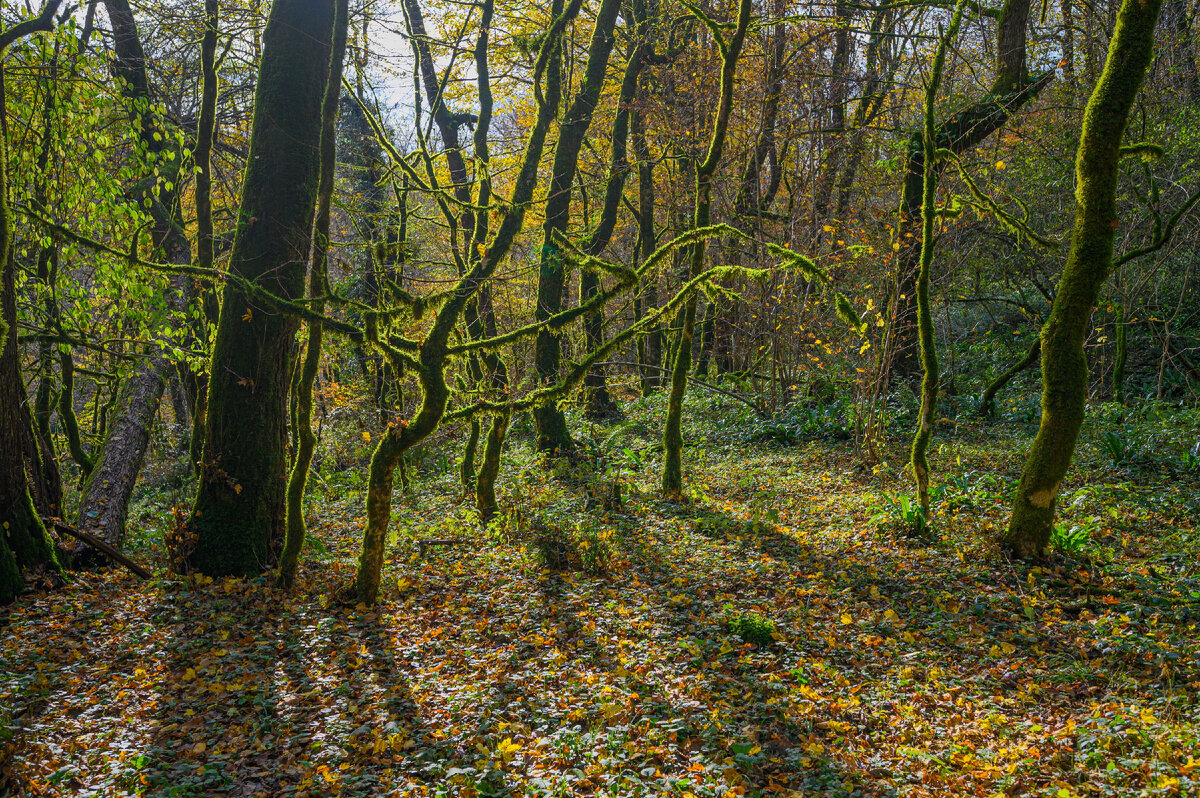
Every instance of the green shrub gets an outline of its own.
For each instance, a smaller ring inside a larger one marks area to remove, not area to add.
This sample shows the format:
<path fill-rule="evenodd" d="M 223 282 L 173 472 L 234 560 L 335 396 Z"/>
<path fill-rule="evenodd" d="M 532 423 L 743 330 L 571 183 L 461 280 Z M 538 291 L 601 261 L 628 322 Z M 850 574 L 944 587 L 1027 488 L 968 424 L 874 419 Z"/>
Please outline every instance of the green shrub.
<path fill-rule="evenodd" d="M 738 613 L 726 619 L 726 627 L 729 632 L 740 637 L 746 642 L 759 646 L 767 646 L 773 643 L 775 639 L 776 629 L 775 623 L 769 619 L 753 613 Z"/>

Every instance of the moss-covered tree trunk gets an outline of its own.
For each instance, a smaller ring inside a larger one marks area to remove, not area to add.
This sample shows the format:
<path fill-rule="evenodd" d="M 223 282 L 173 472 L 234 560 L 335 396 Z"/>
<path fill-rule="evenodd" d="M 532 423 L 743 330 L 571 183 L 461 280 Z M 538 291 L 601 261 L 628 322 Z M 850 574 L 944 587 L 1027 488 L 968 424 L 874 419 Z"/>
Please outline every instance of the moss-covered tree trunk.
<path fill-rule="evenodd" d="M 995 81 L 987 95 L 937 126 L 935 132 L 936 148 L 958 153 L 966 152 L 984 141 L 1045 86 L 1054 75 L 1050 71 L 1034 82 L 1026 79 L 1026 33 L 1030 5 L 1029 0 L 1006 0 L 997 23 L 997 56 Z M 896 279 L 891 300 L 890 323 L 880 357 L 880 367 L 892 375 L 907 379 L 915 377 L 920 367 L 919 329 L 916 302 L 916 289 L 921 257 L 921 237 L 912 233 L 921 226 L 925 178 L 925 134 L 923 125 L 912 133 L 908 145 L 905 174 L 895 242 L 898 247 L 896 254 Z"/>
<path fill-rule="evenodd" d="M 489 428 L 482 462 L 480 466 L 475 488 L 476 494 L 476 506 L 481 520 L 485 525 L 494 518 L 499 508 L 495 490 L 496 480 L 499 473 L 501 454 L 510 416 L 506 411 L 495 415 Z"/>
<path fill-rule="evenodd" d="M 917 485 L 922 525 L 930 521 L 929 469 L 927 453 L 936 417 L 937 399 L 940 377 L 929 289 L 936 217 L 935 198 L 936 191 L 935 168 L 936 155 L 935 140 L 936 99 L 943 72 L 947 50 L 956 36 L 961 22 L 965 2 L 961 0 L 956 6 L 949 26 L 941 38 L 933 62 L 929 84 L 925 93 L 923 148 L 922 220 L 919 269 L 915 288 L 917 305 L 920 358 L 923 373 L 918 421 L 911 448 L 910 465 Z"/>
<path fill-rule="evenodd" d="M 631 133 L 638 174 L 638 242 L 641 259 L 648 259 L 656 249 L 654 167 L 646 137 L 644 113 L 636 108 L 631 113 Z M 663 336 L 661 324 L 654 324 L 644 337 L 639 337 L 637 345 L 638 362 L 640 366 L 640 387 L 643 396 L 649 396 L 662 385 L 662 360 Z M 648 275 L 644 288 L 635 299 L 635 316 L 640 317 L 647 310 L 658 304 L 657 273 Z"/>
<path fill-rule="evenodd" d="M 609 59 L 615 40 L 614 26 L 620 5 L 619 0 L 602 0 L 589 48 L 583 82 L 560 123 L 545 209 L 535 318 L 540 322 L 561 311 L 565 282 L 564 262 L 556 236 L 567 231 L 570 207 L 579 155 L 604 83 Z M 556 402 L 548 402 L 535 408 L 533 413 L 537 428 L 537 450 L 543 452 L 560 452 L 572 449 L 573 442 L 564 417 Z M 558 381 L 561 355 L 561 345 L 558 331 L 543 328 L 535 340 L 535 360 L 539 381 L 546 386 Z M 560 65 L 552 62 L 547 78 L 558 82 Z"/>
<path fill-rule="evenodd" d="M 713 177 L 722 157 L 733 99 L 734 81 L 737 66 L 752 12 L 752 0 L 740 0 L 736 26 L 727 43 L 718 39 L 722 60 L 719 97 L 707 153 L 696 167 L 695 205 L 692 222 L 694 229 L 708 227 L 711 216 L 711 188 Z M 681 324 L 671 364 L 671 386 L 664 429 L 664 462 L 661 487 L 664 498 L 680 500 L 683 494 L 682 465 L 682 405 L 691 368 L 691 354 L 698 297 L 693 293 L 687 300 L 681 315 Z M 704 270 L 705 242 L 701 239 L 691 246 L 690 277 L 696 277 Z"/>
<path fill-rule="evenodd" d="M 190 522 L 197 538 L 191 565 L 206 574 L 254 574 L 271 564 L 283 538 L 287 457 L 288 390 L 298 322 L 254 297 L 237 281 L 230 280 L 225 287 L 213 354 L 199 489 Z M 321 108 L 327 79 L 334 11 L 334 0 L 275 0 L 267 24 L 257 88 L 249 156 L 229 270 L 255 288 L 291 301 L 302 296 L 318 185 Z"/>
<path fill-rule="evenodd" d="M 450 337 L 468 304 L 492 275 L 500 261 L 506 257 L 524 222 L 524 212 L 535 192 L 547 131 L 559 102 L 559 83 L 555 75 L 562 32 L 578 13 L 582 0 L 572 0 L 564 11 L 564 0 L 554 0 L 552 6 L 553 22 L 542 44 L 535 66 L 535 96 L 539 105 L 536 120 L 529 134 L 521 165 L 509 203 L 510 211 L 504 215 L 483 254 L 450 290 L 417 352 L 417 373 L 422 400 L 414 417 L 390 424 L 381 437 L 371 459 L 367 500 L 367 524 L 352 592 L 361 602 L 374 603 L 378 595 L 390 519 L 395 469 L 406 451 L 435 430 L 445 414 L 450 392 L 445 377 Z M 491 115 L 491 92 L 480 86 L 481 117 Z M 543 95 L 540 79 L 546 75 L 546 91 Z M 486 69 L 479 69 L 479 74 L 486 77 Z"/>
<path fill-rule="evenodd" d="M 618 108 L 611 132 L 612 146 L 600 220 L 583 248 L 588 255 L 599 255 L 608 245 L 616 225 L 618 211 L 630 171 L 627 155 L 631 124 L 631 106 L 636 98 L 641 72 L 652 49 L 649 33 L 649 26 L 639 5 L 634 5 L 634 19 L 627 22 L 634 43 L 626 63 L 618 99 Z M 595 365 L 586 376 L 584 382 L 586 401 L 585 413 L 591 420 L 608 420 L 620 418 L 621 410 L 608 389 L 604 365 Z M 599 308 L 585 316 L 584 326 L 588 352 L 593 352 L 603 344 L 603 310 Z M 583 268 L 580 275 L 580 303 L 586 302 L 601 292 L 602 284 L 599 273 Z"/>
<path fill-rule="evenodd" d="M 322 107 L 318 193 L 308 291 L 314 312 L 323 313 L 328 289 L 327 273 L 331 207 L 334 189 L 336 158 L 336 127 L 348 22 L 348 0 L 335 0 L 335 14 L 329 70 Z M 281 588 L 292 588 L 306 531 L 303 510 L 303 501 L 316 441 L 312 425 L 313 387 L 320 363 L 323 332 L 320 322 L 310 321 L 306 325 L 308 336 L 305 353 L 297 379 L 295 426 L 296 450 L 287 486 L 286 529 L 277 582 Z"/>
<path fill-rule="evenodd" d="M 1104 68 L 1085 110 L 1076 162 L 1076 211 L 1070 251 L 1041 339 L 1043 386 L 1041 423 L 1019 482 L 1004 542 L 1016 556 L 1027 559 L 1040 556 L 1049 543 L 1060 485 L 1070 464 L 1085 411 L 1087 368 L 1084 344 L 1091 317 L 1112 262 L 1114 233 L 1119 224 L 1116 201 L 1121 141 L 1128 115 L 1152 59 L 1155 27 L 1162 0 L 1122 0 Z"/>
<path fill-rule="evenodd" d="M 0 121 L 0 606 L 12 602 L 23 590 L 22 569 L 42 567 L 57 572 L 59 568 L 53 545 L 30 492 L 31 472 L 36 473 L 37 464 L 28 462 L 27 451 L 39 456 L 40 448 L 33 442 L 35 434 L 24 382 L 21 376 L 17 329 L 16 294 L 16 264 L 12 254 L 12 222 L 8 199 L 7 173 L 8 159 L 6 126 Z M 39 15 L 0 32 L 0 120 L 6 120 L 3 59 L 11 43 L 34 33 L 51 30 L 60 0 L 50 0 Z"/>

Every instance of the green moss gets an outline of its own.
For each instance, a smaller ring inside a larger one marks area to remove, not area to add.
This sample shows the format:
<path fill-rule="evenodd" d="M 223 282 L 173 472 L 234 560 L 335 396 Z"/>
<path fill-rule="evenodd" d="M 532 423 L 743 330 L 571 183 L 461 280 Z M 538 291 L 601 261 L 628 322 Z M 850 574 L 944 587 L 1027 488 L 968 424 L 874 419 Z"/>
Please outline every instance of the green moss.
<path fill-rule="evenodd" d="M 283 541 L 287 460 L 288 390 L 294 359 L 293 350 L 297 318 L 261 303 L 255 288 L 289 301 L 302 297 L 319 180 L 321 109 L 328 77 L 334 4 L 289 0 L 275 1 L 264 35 L 264 48 L 256 95 L 250 152 L 229 271 L 244 279 L 226 282 L 212 361 L 200 480 L 191 524 L 198 538 L 191 566 L 210 575 L 257 573 L 272 563 L 276 549 Z"/>
<path fill-rule="evenodd" d="M 476 485 L 476 506 L 481 519 L 485 524 L 490 522 L 495 516 L 499 509 L 495 491 L 495 486 L 500 467 L 500 460 L 510 417 L 509 413 L 503 412 L 494 415 L 486 440 L 483 461 L 480 467 Z"/>
<path fill-rule="evenodd" d="M 749 24 L 752 8 L 751 0 L 740 0 L 736 27 L 727 44 L 718 29 L 713 29 L 722 55 L 721 86 L 717 110 L 713 123 L 708 149 L 704 160 L 696 166 L 696 182 L 693 221 L 693 231 L 709 228 L 711 217 L 711 183 L 722 156 L 732 104 L 736 68 Z M 670 391 L 664 428 L 664 465 L 661 486 L 663 497 L 674 500 L 682 499 L 682 405 L 691 368 L 691 352 L 695 323 L 697 296 L 690 294 L 683 311 L 677 318 L 681 324 L 672 357 Z M 690 247 L 690 275 L 693 279 L 702 274 L 705 256 L 705 237 L 700 237 Z"/>
<path fill-rule="evenodd" d="M 1099 294 L 1112 265 L 1114 232 L 1119 225 L 1116 202 L 1121 142 L 1127 119 L 1152 58 L 1155 26 L 1161 6 L 1160 0 L 1123 0 L 1105 66 L 1086 108 L 1076 162 L 1076 211 L 1070 251 L 1041 339 L 1043 385 L 1041 422 L 1014 496 L 1013 511 L 1003 540 L 1018 558 L 1035 558 L 1045 551 L 1052 534 L 1057 497 L 1071 460 L 1084 415 L 1087 385 L 1087 363 L 1083 345 Z"/>
<path fill-rule="evenodd" d="M 953 41 L 961 23 L 965 0 L 960 0 L 956 7 L 950 24 L 941 39 L 935 56 L 930 80 L 926 91 L 923 137 L 922 235 L 916 290 L 920 360 L 923 373 L 921 388 L 921 407 L 911 449 L 910 464 L 916 481 L 922 514 L 926 518 L 930 518 L 929 468 L 927 453 L 936 417 L 938 389 L 940 374 L 929 293 L 929 285 L 934 243 L 936 177 L 935 172 L 935 110 L 937 94 L 944 68 L 947 49 Z"/>
<path fill-rule="evenodd" d="M 312 428 L 313 386 L 320 364 L 323 331 L 322 324 L 310 321 L 307 325 L 308 339 L 303 363 L 297 374 L 294 395 L 295 414 L 293 428 L 296 441 L 294 461 L 287 485 L 286 530 L 278 577 L 279 587 L 289 588 L 293 585 L 306 532 L 303 508 L 303 501 L 316 441 Z M 327 277 L 330 219 L 336 161 L 336 127 L 342 70 L 347 37 L 348 17 L 348 0 L 336 0 L 329 74 L 322 103 L 322 121 L 320 135 L 320 168 L 313 254 L 308 293 L 314 300 L 313 310 L 318 313 L 324 313 L 324 296 L 329 293 Z"/>

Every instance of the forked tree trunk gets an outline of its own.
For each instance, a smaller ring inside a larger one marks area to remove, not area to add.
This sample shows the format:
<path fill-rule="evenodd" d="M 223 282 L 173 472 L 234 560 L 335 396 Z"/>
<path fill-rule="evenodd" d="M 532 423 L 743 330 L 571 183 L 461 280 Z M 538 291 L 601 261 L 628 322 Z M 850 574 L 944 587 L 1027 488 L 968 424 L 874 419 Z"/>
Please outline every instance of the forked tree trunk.
<path fill-rule="evenodd" d="M 266 26 L 247 169 L 229 271 L 253 287 L 250 296 L 237 279 L 226 283 L 213 353 L 199 488 L 190 523 L 197 537 L 190 565 L 209 575 L 254 574 L 271 565 L 283 537 L 287 456 L 288 393 L 298 321 L 255 290 L 289 300 L 302 298 L 317 192 L 322 101 L 327 80 L 334 12 L 334 0 L 275 0 Z"/>
<path fill-rule="evenodd" d="M 1025 78 L 1026 31 L 1030 5 L 1029 0 L 1006 0 L 997 25 L 997 52 L 996 77 L 989 94 L 936 127 L 936 149 L 947 149 L 956 154 L 968 151 L 984 141 L 1045 86 L 1054 75 L 1051 71 L 1032 83 Z M 912 132 L 908 146 L 901 204 L 895 239 L 896 255 L 896 280 L 891 300 L 890 323 L 879 366 L 890 374 L 906 379 L 915 377 L 920 370 L 916 292 L 921 256 L 921 237 L 913 234 L 921 225 L 925 175 L 924 127 Z M 935 165 L 934 178 L 936 182 L 938 169 Z"/>
<path fill-rule="evenodd" d="M 614 27 L 620 4 L 617 0 L 602 0 L 589 49 L 583 82 L 561 122 L 555 149 L 550 189 L 546 200 L 535 319 L 542 321 L 561 311 L 565 282 L 564 262 L 556 236 L 567 231 L 573 185 L 578 166 L 578 157 L 599 99 L 615 37 Z M 561 452 L 573 448 L 573 442 L 564 417 L 555 401 L 535 407 L 533 414 L 538 428 L 537 449 L 542 452 Z M 539 381 L 545 385 L 558 381 L 561 355 L 560 335 L 556 330 L 542 329 L 536 338 L 535 359 Z M 552 73 L 548 78 L 558 80 Z"/>
<path fill-rule="evenodd" d="M 450 393 L 445 377 L 450 337 L 467 305 L 494 273 L 499 262 L 506 257 L 524 222 L 524 209 L 533 198 L 548 128 L 559 103 L 558 56 L 562 32 L 578 13 L 582 0 L 572 0 L 564 11 L 564 0 L 554 0 L 551 9 L 553 21 L 538 55 L 535 79 L 538 113 L 530 133 L 509 204 L 512 210 L 504 216 L 481 256 L 457 282 L 438 311 L 418 351 L 417 375 L 421 392 L 420 406 L 410 419 L 388 425 L 372 455 L 366 504 L 367 524 L 352 592 L 361 601 L 374 604 L 378 595 L 390 521 L 394 473 L 404 454 L 434 431 L 445 414 Z M 481 116 L 491 116 L 491 93 L 486 87 L 486 69 L 481 69 Z M 546 95 L 536 83 L 544 69 L 546 74 Z"/>
<path fill-rule="evenodd" d="M 1023 560 L 1040 556 L 1049 544 L 1061 482 L 1069 466 L 1086 409 L 1087 369 L 1084 343 L 1094 308 L 1112 263 L 1114 233 L 1119 224 L 1116 201 L 1121 141 L 1128 116 L 1152 58 L 1155 28 L 1162 0 L 1123 0 L 1105 66 L 1085 110 L 1076 163 L 1076 211 L 1070 251 L 1041 339 L 1043 385 L 1041 422 L 1014 497 L 1013 511 L 1003 542 Z"/>

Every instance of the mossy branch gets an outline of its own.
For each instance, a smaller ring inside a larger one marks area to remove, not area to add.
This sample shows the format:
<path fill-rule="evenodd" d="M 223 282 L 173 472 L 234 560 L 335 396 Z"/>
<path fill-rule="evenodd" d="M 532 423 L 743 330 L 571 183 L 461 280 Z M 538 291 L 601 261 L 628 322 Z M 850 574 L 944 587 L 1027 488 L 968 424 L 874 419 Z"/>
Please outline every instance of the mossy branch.
<path fill-rule="evenodd" d="M 1048 249 L 1059 249 L 1060 243 L 1053 240 L 1034 231 L 1025 220 L 1018 219 L 1004 210 L 996 201 L 982 190 L 962 165 L 961 161 L 955 159 L 954 163 L 960 176 L 976 203 L 976 207 L 985 210 L 995 217 L 1007 229 L 1019 236 L 1024 236 L 1029 240 Z"/>

